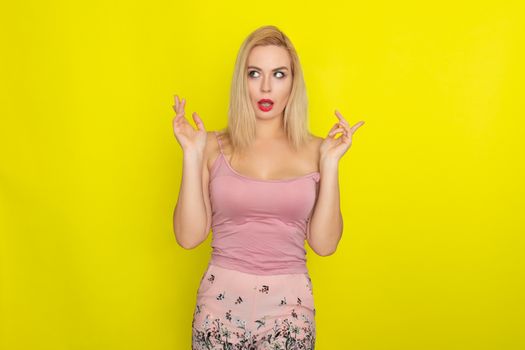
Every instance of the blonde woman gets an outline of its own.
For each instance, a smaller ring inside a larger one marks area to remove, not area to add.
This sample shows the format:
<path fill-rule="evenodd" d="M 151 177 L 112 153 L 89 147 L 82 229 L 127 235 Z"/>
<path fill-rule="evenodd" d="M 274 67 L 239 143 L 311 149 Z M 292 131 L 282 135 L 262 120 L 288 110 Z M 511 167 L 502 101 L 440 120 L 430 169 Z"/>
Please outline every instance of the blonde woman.
<path fill-rule="evenodd" d="M 190 250 L 205 241 L 212 228 L 212 254 L 199 286 L 192 324 L 192 349 L 315 349 L 315 311 L 311 280 L 306 265 L 305 239 L 316 254 L 326 256 L 334 253 L 342 234 L 343 224 L 339 203 L 338 162 L 351 145 L 352 135 L 364 122 L 351 126 L 339 112 L 334 112 L 338 119 L 325 138 L 316 137 L 308 131 L 307 94 L 298 55 L 288 37 L 275 26 L 264 26 L 251 33 L 242 44 L 237 57 L 232 83 L 227 128 L 220 131 L 206 131 L 202 120 L 196 112 L 191 115 L 198 129 L 193 128 L 185 118 L 185 100 L 175 96 L 174 134 L 183 150 L 183 170 L 181 187 L 173 219 L 176 240 L 180 246 Z"/>

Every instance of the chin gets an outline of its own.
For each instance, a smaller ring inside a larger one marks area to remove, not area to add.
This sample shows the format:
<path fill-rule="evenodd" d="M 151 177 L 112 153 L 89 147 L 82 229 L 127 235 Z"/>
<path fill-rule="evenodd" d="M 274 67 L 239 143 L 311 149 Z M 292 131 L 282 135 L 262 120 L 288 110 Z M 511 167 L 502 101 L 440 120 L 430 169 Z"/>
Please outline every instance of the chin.
<path fill-rule="evenodd" d="M 280 114 L 276 113 L 256 113 L 256 117 L 260 119 L 271 119 L 278 116 Z"/>
<path fill-rule="evenodd" d="M 269 110 L 271 111 L 265 112 L 261 111 L 257 105 L 255 108 L 255 113 L 258 118 L 263 119 L 270 119 L 275 117 L 281 114 L 284 111 L 280 111 L 280 112 L 275 109 Z"/>

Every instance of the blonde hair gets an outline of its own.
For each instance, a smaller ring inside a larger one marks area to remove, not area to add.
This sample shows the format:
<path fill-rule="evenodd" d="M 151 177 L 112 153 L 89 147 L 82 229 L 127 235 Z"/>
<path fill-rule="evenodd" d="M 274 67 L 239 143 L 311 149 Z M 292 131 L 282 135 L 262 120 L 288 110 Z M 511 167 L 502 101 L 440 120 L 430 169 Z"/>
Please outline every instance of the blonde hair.
<path fill-rule="evenodd" d="M 292 77 L 292 86 L 289 98 L 284 110 L 283 122 L 286 135 L 291 146 L 296 150 L 305 144 L 311 135 L 308 129 L 308 100 L 302 70 L 296 50 L 287 36 L 275 26 L 267 25 L 259 28 L 252 32 L 244 41 L 239 50 L 236 61 L 231 85 L 230 100 L 228 115 L 228 125 L 224 130 L 228 137 L 234 153 L 242 153 L 252 142 L 255 138 L 256 120 L 255 112 L 250 101 L 246 73 L 248 56 L 252 49 L 257 46 L 277 45 L 287 50 L 290 56 Z"/>

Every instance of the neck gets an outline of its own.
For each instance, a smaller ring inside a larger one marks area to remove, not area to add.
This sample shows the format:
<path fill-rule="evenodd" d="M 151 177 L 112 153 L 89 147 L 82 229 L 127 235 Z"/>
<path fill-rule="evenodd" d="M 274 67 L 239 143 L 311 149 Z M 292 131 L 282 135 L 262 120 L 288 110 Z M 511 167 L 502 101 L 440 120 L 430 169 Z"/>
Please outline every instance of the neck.
<path fill-rule="evenodd" d="M 269 119 L 257 119 L 256 126 L 256 139 L 262 140 L 267 139 L 281 139 L 287 137 L 284 129 L 283 116 L 282 115 Z"/>

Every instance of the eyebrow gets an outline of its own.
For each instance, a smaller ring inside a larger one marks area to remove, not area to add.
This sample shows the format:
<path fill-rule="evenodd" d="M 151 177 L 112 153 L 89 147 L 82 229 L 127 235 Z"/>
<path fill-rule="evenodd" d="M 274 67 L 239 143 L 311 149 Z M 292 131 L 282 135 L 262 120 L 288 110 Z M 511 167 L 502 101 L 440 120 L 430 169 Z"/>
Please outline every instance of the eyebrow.
<path fill-rule="evenodd" d="M 276 68 L 271 71 L 281 70 L 285 69 L 287 70 L 289 69 L 285 66 L 281 66 L 281 67 Z M 254 66 L 249 66 L 246 68 L 250 69 L 248 68 L 253 68 L 259 70 L 263 71 L 262 70 L 262 69 L 258 67 Z"/>

